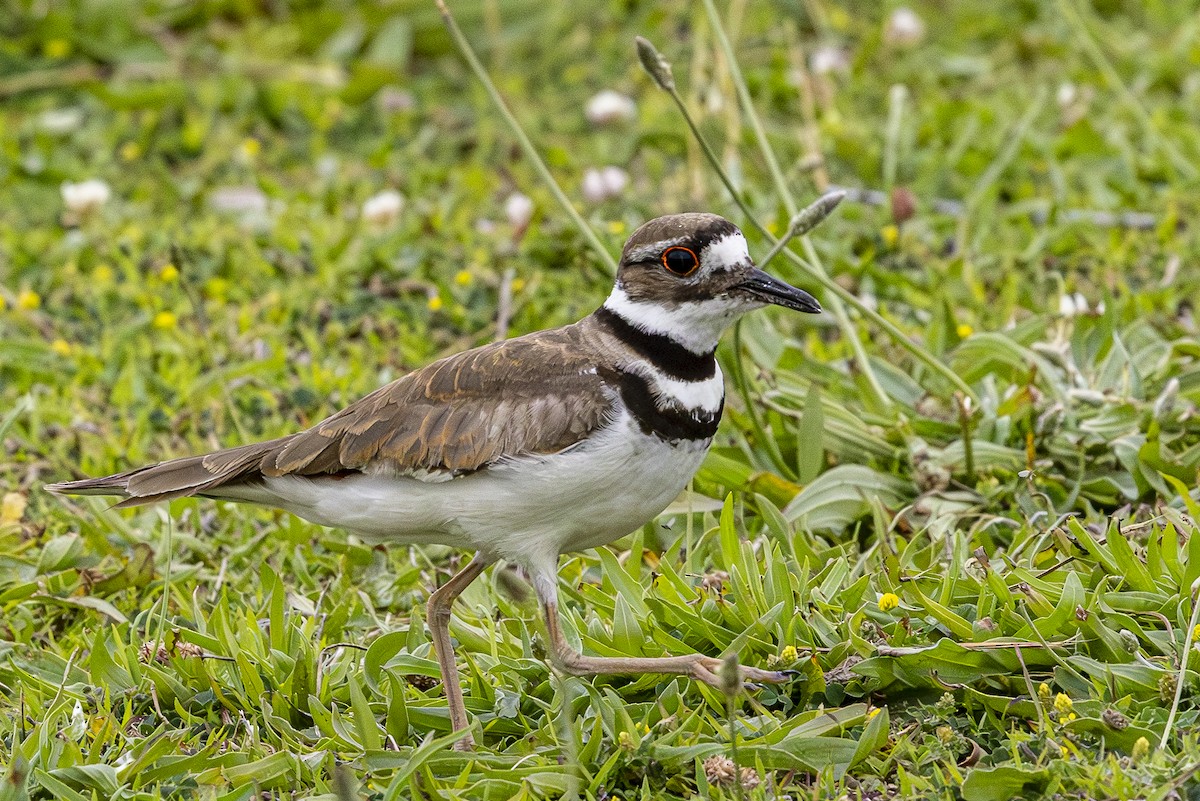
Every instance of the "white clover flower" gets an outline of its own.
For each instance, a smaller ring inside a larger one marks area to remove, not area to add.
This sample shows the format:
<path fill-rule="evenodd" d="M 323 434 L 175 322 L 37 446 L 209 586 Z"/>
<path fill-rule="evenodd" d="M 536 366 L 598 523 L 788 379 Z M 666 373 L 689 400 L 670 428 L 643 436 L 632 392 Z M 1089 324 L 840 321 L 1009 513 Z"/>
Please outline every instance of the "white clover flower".
<path fill-rule="evenodd" d="M 78 183 L 64 182 L 61 186 L 61 192 L 66 209 L 73 214 L 82 216 L 97 210 L 111 199 L 111 191 L 107 183 L 98 179 L 91 179 Z"/>
<path fill-rule="evenodd" d="M 1073 105 L 1079 97 L 1078 87 L 1073 83 L 1068 81 L 1060 84 L 1056 93 L 1056 99 L 1060 108 L 1065 109 Z"/>
<path fill-rule="evenodd" d="M 265 215 L 268 207 L 268 200 L 265 194 L 258 188 L 254 186 L 227 186 L 215 189 L 209 195 L 208 201 L 211 208 L 215 211 L 237 215 L 245 217 Z"/>
<path fill-rule="evenodd" d="M 848 53 L 841 47 L 827 45 L 818 48 L 812 52 L 809 61 L 809 68 L 812 73 L 818 75 L 823 75 L 835 73 L 845 73 L 849 71 L 850 65 Z"/>
<path fill-rule="evenodd" d="M 632 98 L 610 89 L 605 89 L 598 93 L 589 100 L 586 106 L 585 114 L 588 121 L 594 125 L 604 125 L 632 120 L 636 116 L 637 110 L 636 105 Z"/>
<path fill-rule="evenodd" d="M 886 24 L 883 37 L 887 44 L 900 47 L 907 47 L 917 45 L 925 38 L 925 23 L 911 8 L 901 7 L 893 11 Z"/>
<path fill-rule="evenodd" d="M 584 197 L 588 202 L 597 203 L 620 196 L 629 184 L 629 174 L 620 167 L 608 166 L 600 169 L 590 168 L 584 172 L 581 190 Z"/>
<path fill-rule="evenodd" d="M 515 228 L 521 230 L 527 227 L 532 217 L 534 209 L 534 204 L 531 198 L 519 192 L 513 192 L 507 198 L 504 205 L 505 213 L 509 223 Z"/>
<path fill-rule="evenodd" d="M 400 193 L 394 190 L 386 190 L 367 199 L 362 206 L 362 218 L 372 225 L 382 228 L 393 225 L 399 217 L 404 205 L 404 198 Z"/>
<path fill-rule="evenodd" d="M 1077 292 L 1073 294 L 1064 293 L 1059 300 L 1059 314 L 1065 317 L 1073 317 L 1089 313 L 1089 306 L 1087 300 L 1081 293 Z"/>
<path fill-rule="evenodd" d="M 76 107 L 67 108 L 50 109 L 42 113 L 39 119 L 39 124 L 42 130 L 48 133 L 56 135 L 62 135 L 73 132 L 83 124 L 84 114 L 82 110 Z"/>

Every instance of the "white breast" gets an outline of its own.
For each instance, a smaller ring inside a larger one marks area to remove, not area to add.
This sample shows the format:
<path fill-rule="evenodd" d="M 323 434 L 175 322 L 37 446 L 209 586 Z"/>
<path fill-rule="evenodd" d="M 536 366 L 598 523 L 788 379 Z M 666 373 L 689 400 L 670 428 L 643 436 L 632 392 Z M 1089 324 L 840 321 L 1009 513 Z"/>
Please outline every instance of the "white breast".
<path fill-rule="evenodd" d="M 314 479 L 292 476 L 267 478 L 261 486 L 238 488 L 238 499 L 278 506 L 318 524 L 343 528 L 375 541 L 399 543 L 437 543 L 476 550 L 525 565 L 543 565 L 560 553 L 597 546 L 625 535 L 657 516 L 682 490 L 702 463 L 711 441 L 669 443 L 643 433 L 628 412 L 622 412 L 611 424 L 587 440 L 563 452 L 545 457 L 522 457 L 449 481 L 431 483 L 400 476 L 368 475 Z"/>
<path fill-rule="evenodd" d="M 688 381 L 670 378 L 651 366 L 647 366 L 647 370 L 655 386 L 655 390 L 661 400 L 669 401 L 680 408 L 696 411 L 714 413 L 721 409 L 724 397 L 724 388 L 723 375 L 718 364 L 712 377 L 699 381 Z"/>

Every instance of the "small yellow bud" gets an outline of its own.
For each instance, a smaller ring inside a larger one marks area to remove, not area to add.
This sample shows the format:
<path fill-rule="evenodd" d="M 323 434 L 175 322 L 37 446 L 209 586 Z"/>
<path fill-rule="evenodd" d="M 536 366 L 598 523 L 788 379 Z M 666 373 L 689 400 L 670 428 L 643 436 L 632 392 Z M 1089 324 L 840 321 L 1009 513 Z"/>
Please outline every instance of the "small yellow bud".
<path fill-rule="evenodd" d="M 609 221 L 607 227 L 610 234 L 617 235 L 622 235 L 626 230 L 626 224 L 620 220 Z"/>
<path fill-rule="evenodd" d="M 626 751 L 632 751 L 634 747 L 633 739 L 628 731 L 621 731 L 618 735 L 618 747 Z"/>
<path fill-rule="evenodd" d="M 1135 764 L 1144 760 L 1149 755 L 1150 749 L 1150 744 L 1147 738 L 1143 736 L 1138 738 L 1133 747 L 1131 753 L 1131 760 Z"/>
<path fill-rule="evenodd" d="M 11 492 L 5 494 L 0 502 L 0 525 L 19 522 L 23 518 L 27 503 L 26 497 L 19 493 Z"/>
<path fill-rule="evenodd" d="M 164 330 L 174 329 L 177 325 L 177 317 L 173 312 L 167 311 L 160 311 L 155 316 L 153 320 L 153 327 Z"/>
<path fill-rule="evenodd" d="M 261 145 L 260 141 L 252 137 L 247 137 L 241 144 L 241 152 L 248 158 L 255 158 L 261 151 Z"/>
<path fill-rule="evenodd" d="M 1057 693 L 1054 699 L 1054 708 L 1061 716 L 1071 712 L 1073 705 L 1072 699 L 1064 693 Z"/>
<path fill-rule="evenodd" d="M 229 289 L 229 280 L 219 277 L 215 277 L 208 280 L 205 285 L 205 290 L 207 295 L 212 298 L 219 299 L 224 299 Z"/>
<path fill-rule="evenodd" d="M 138 159 L 142 153 L 142 149 L 138 143 L 131 141 L 123 144 L 119 151 L 120 158 L 124 161 L 128 162 L 132 162 Z"/>
<path fill-rule="evenodd" d="M 96 282 L 106 284 L 111 282 L 114 278 L 114 272 L 112 267 L 107 264 L 100 264 L 93 270 L 93 278 Z"/>
<path fill-rule="evenodd" d="M 783 663 L 795 663 L 798 659 L 798 652 L 794 645 L 788 645 L 783 648 L 780 655 L 780 661 Z"/>
<path fill-rule="evenodd" d="M 43 46 L 43 53 L 47 58 L 56 59 L 62 59 L 69 55 L 72 49 L 71 41 L 65 39 L 55 38 L 46 41 Z"/>
<path fill-rule="evenodd" d="M 429 297 L 427 305 L 429 310 L 435 312 L 439 311 L 443 307 L 444 303 L 440 296 L 434 295 Z"/>
<path fill-rule="evenodd" d="M 41 298 L 39 294 L 32 290 L 26 289 L 19 292 L 17 300 L 17 306 L 23 310 L 37 310 L 41 305 Z"/>
<path fill-rule="evenodd" d="M 69 356 L 72 351 L 71 345 L 65 339 L 57 338 L 51 345 L 51 349 L 57 354 L 61 356 Z"/>
<path fill-rule="evenodd" d="M 890 248 L 895 247 L 899 239 L 899 228 L 895 225 L 890 224 L 884 227 L 881 231 L 881 237 L 885 245 Z"/>
<path fill-rule="evenodd" d="M 879 714 L 882 708 L 880 707 L 876 707 L 869 710 L 866 714 L 866 719 L 871 720 Z"/>
<path fill-rule="evenodd" d="M 881 595 L 878 601 L 878 606 L 881 612 L 886 612 L 898 607 L 900 602 L 899 597 L 893 593 L 889 592 Z"/>
<path fill-rule="evenodd" d="M 973 327 L 964 323 L 958 325 L 956 328 L 956 333 L 960 339 L 965 339 L 973 334 Z"/>
<path fill-rule="evenodd" d="M 165 282 L 173 282 L 179 278 L 179 271 L 173 264 L 168 263 L 160 270 L 159 277 Z"/>
<path fill-rule="evenodd" d="M 3 311 L 7 306 L 7 302 L 6 298 L 2 295 L 0 295 L 0 311 Z"/>
<path fill-rule="evenodd" d="M 526 284 L 525 279 L 517 277 L 512 280 L 511 287 L 513 293 L 519 293 L 525 288 Z"/>
<path fill-rule="evenodd" d="M 457 273 L 454 278 L 455 283 L 460 286 L 469 286 L 473 281 L 473 276 L 470 271 L 464 269 Z"/>

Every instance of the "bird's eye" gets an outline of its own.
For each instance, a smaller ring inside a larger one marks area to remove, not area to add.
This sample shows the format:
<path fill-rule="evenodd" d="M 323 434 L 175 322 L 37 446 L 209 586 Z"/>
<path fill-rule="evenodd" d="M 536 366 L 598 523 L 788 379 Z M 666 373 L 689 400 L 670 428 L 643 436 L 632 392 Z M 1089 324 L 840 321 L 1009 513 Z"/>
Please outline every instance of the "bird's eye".
<path fill-rule="evenodd" d="M 699 265 L 699 260 L 694 251 L 685 247 L 672 247 L 663 252 L 662 261 L 668 271 L 679 276 L 687 276 L 694 272 Z"/>

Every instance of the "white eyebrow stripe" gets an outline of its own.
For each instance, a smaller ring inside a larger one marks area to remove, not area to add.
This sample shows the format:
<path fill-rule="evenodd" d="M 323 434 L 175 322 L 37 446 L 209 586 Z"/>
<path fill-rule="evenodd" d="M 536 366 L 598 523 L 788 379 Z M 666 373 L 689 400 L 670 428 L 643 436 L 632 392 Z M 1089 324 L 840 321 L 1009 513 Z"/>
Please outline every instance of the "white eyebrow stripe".
<path fill-rule="evenodd" d="M 626 256 L 626 261 L 630 263 L 636 263 L 658 257 L 660 253 L 670 247 L 675 246 L 687 241 L 687 237 L 680 237 L 662 240 L 638 247 L 630 251 Z"/>

